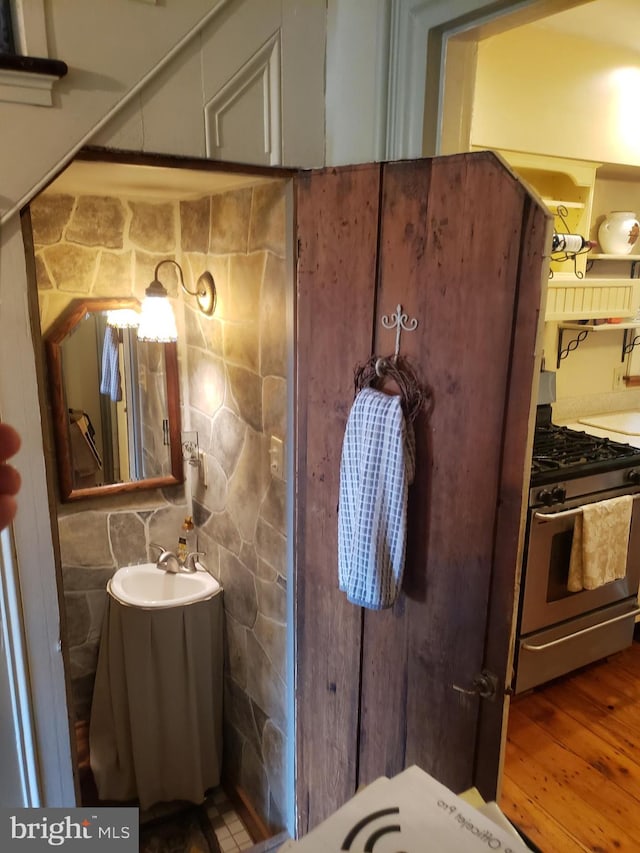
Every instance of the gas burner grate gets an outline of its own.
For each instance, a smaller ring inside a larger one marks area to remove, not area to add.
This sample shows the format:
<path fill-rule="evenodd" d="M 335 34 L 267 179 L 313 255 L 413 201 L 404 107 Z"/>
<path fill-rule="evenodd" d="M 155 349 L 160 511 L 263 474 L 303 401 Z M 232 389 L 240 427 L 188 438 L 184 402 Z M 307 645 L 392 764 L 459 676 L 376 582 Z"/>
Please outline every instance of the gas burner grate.
<path fill-rule="evenodd" d="M 552 424 L 535 427 L 532 469 L 533 475 L 553 471 L 589 469 L 592 464 L 612 462 L 640 455 L 640 449 L 614 441 L 607 438 L 600 438 L 581 432 Z"/>

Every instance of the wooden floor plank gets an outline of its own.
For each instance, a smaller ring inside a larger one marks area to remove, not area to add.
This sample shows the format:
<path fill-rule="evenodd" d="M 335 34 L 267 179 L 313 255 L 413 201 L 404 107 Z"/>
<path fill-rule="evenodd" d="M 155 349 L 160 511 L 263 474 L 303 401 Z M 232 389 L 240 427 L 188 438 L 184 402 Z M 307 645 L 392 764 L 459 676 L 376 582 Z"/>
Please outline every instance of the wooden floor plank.
<path fill-rule="evenodd" d="M 607 660 L 566 676 L 514 700 L 510 709 L 501 805 L 506 815 L 546 853 L 640 851 L 640 643 L 635 642 L 631 648 Z"/>
<path fill-rule="evenodd" d="M 590 809 L 601 810 L 612 823 L 628 832 L 636 838 L 640 839 L 640 802 L 610 780 L 604 786 L 601 772 L 578 755 L 556 741 L 543 729 L 520 712 L 515 714 L 521 718 L 510 730 L 512 742 L 535 761 L 548 777 L 554 779 L 559 785 L 568 787 L 572 794 L 577 794 Z"/>
<path fill-rule="evenodd" d="M 533 842 L 544 851 L 562 851 L 562 853 L 582 853 L 591 849 L 575 838 L 537 802 L 516 785 L 510 777 L 504 779 L 501 804 L 502 809 L 509 819 Z"/>
<path fill-rule="evenodd" d="M 509 765 L 509 776 L 517 786 L 526 791 L 529 797 L 560 826 L 564 826 L 570 838 L 574 838 L 586 846 L 588 850 L 603 853 L 616 850 L 637 853 L 638 845 L 636 838 L 620 829 L 618 825 L 575 791 L 567 774 L 558 764 L 559 775 L 549 772 L 548 766 L 543 766 L 520 746 L 510 740 L 507 745 L 507 761 Z M 555 852 L 547 839 L 549 828 L 545 826 L 542 830 L 542 836 L 545 840 L 539 844 L 544 853 L 561 853 L 562 848 Z"/>
<path fill-rule="evenodd" d="M 565 688 L 559 685 L 554 685 L 543 693 L 549 700 L 568 714 L 579 724 L 593 732 L 607 744 L 627 754 L 632 758 L 640 753 L 640 737 L 635 729 L 616 719 L 612 716 L 609 710 L 595 703 L 585 694 L 576 688 Z"/>
<path fill-rule="evenodd" d="M 626 670 L 632 677 L 637 678 L 637 675 L 640 670 L 640 642 L 636 641 L 629 647 L 609 659 L 610 662 L 615 662 L 616 667 Z"/>
<path fill-rule="evenodd" d="M 635 712 L 635 707 L 640 700 L 640 683 L 627 670 L 622 668 L 614 658 L 608 660 L 608 666 L 600 666 L 589 672 L 585 672 L 575 679 L 577 686 L 584 691 L 600 697 L 598 701 L 608 706 L 612 704 L 616 707 L 630 708 Z M 633 713 L 634 722 L 639 722 L 637 713 Z"/>
<path fill-rule="evenodd" d="M 534 694 L 521 710 L 526 716 L 545 730 L 558 744 L 584 760 L 597 772 L 623 789 L 636 799 L 640 794 L 640 766 L 637 762 L 637 753 L 635 759 L 612 745 L 604 752 L 602 739 L 589 729 L 576 723 L 575 719 L 551 702 L 542 694 Z"/>
<path fill-rule="evenodd" d="M 618 690 L 614 690 L 602 682 L 595 672 L 589 680 L 584 679 L 570 686 L 573 690 L 588 698 L 600 708 L 601 717 L 606 717 L 613 726 L 620 725 L 635 737 L 640 737 L 640 714 L 638 714 L 637 706 L 632 703 Z"/>

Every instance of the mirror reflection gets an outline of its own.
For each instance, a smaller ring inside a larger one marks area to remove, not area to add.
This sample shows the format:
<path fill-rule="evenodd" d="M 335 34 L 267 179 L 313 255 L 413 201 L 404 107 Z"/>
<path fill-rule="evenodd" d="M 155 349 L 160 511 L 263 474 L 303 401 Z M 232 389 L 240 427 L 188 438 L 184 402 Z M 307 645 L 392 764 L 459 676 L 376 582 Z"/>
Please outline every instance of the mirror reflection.
<path fill-rule="evenodd" d="M 178 396 L 175 345 L 138 340 L 135 328 L 116 328 L 106 308 L 140 306 L 114 300 L 89 300 L 71 305 L 45 337 L 52 380 L 54 420 L 62 497 L 66 498 L 93 494 L 97 490 L 119 491 L 180 481 L 182 469 L 179 454 Z"/>

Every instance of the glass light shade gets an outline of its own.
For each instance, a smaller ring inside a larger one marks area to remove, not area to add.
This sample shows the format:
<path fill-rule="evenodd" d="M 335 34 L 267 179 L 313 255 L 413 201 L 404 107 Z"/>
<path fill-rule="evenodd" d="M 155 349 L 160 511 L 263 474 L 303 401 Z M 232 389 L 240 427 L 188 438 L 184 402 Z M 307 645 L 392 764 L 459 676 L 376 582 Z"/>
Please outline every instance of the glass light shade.
<path fill-rule="evenodd" d="M 140 313 L 131 308 L 121 308 L 106 311 L 106 321 L 108 325 L 121 329 L 138 327 L 140 323 Z"/>
<path fill-rule="evenodd" d="M 138 339 L 142 340 L 165 343 L 177 341 L 177 328 L 174 313 L 169 300 L 166 296 L 158 295 L 146 295 L 142 304 L 142 308 L 138 330 Z"/>

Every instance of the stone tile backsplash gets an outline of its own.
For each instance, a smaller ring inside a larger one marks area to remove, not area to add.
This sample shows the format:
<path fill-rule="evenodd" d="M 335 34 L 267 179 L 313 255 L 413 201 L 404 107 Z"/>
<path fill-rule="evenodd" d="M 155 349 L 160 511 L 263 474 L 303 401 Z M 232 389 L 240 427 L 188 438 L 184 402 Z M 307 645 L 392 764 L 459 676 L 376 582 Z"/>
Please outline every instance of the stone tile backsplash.
<path fill-rule="evenodd" d="M 58 524 L 61 556 L 67 642 L 69 647 L 70 671 L 75 714 L 77 719 L 89 719 L 101 631 L 106 599 L 106 584 L 118 567 L 152 561 L 157 553 L 148 547 L 152 541 L 169 546 L 187 511 L 183 489 L 175 486 L 170 492 L 177 492 L 178 504 L 171 501 L 161 492 L 153 492 L 153 509 L 149 509 L 149 496 L 145 497 L 137 509 L 135 499 L 128 498 L 128 506 L 114 507 L 108 510 L 86 508 L 97 504 L 73 505 L 59 509 Z"/>

